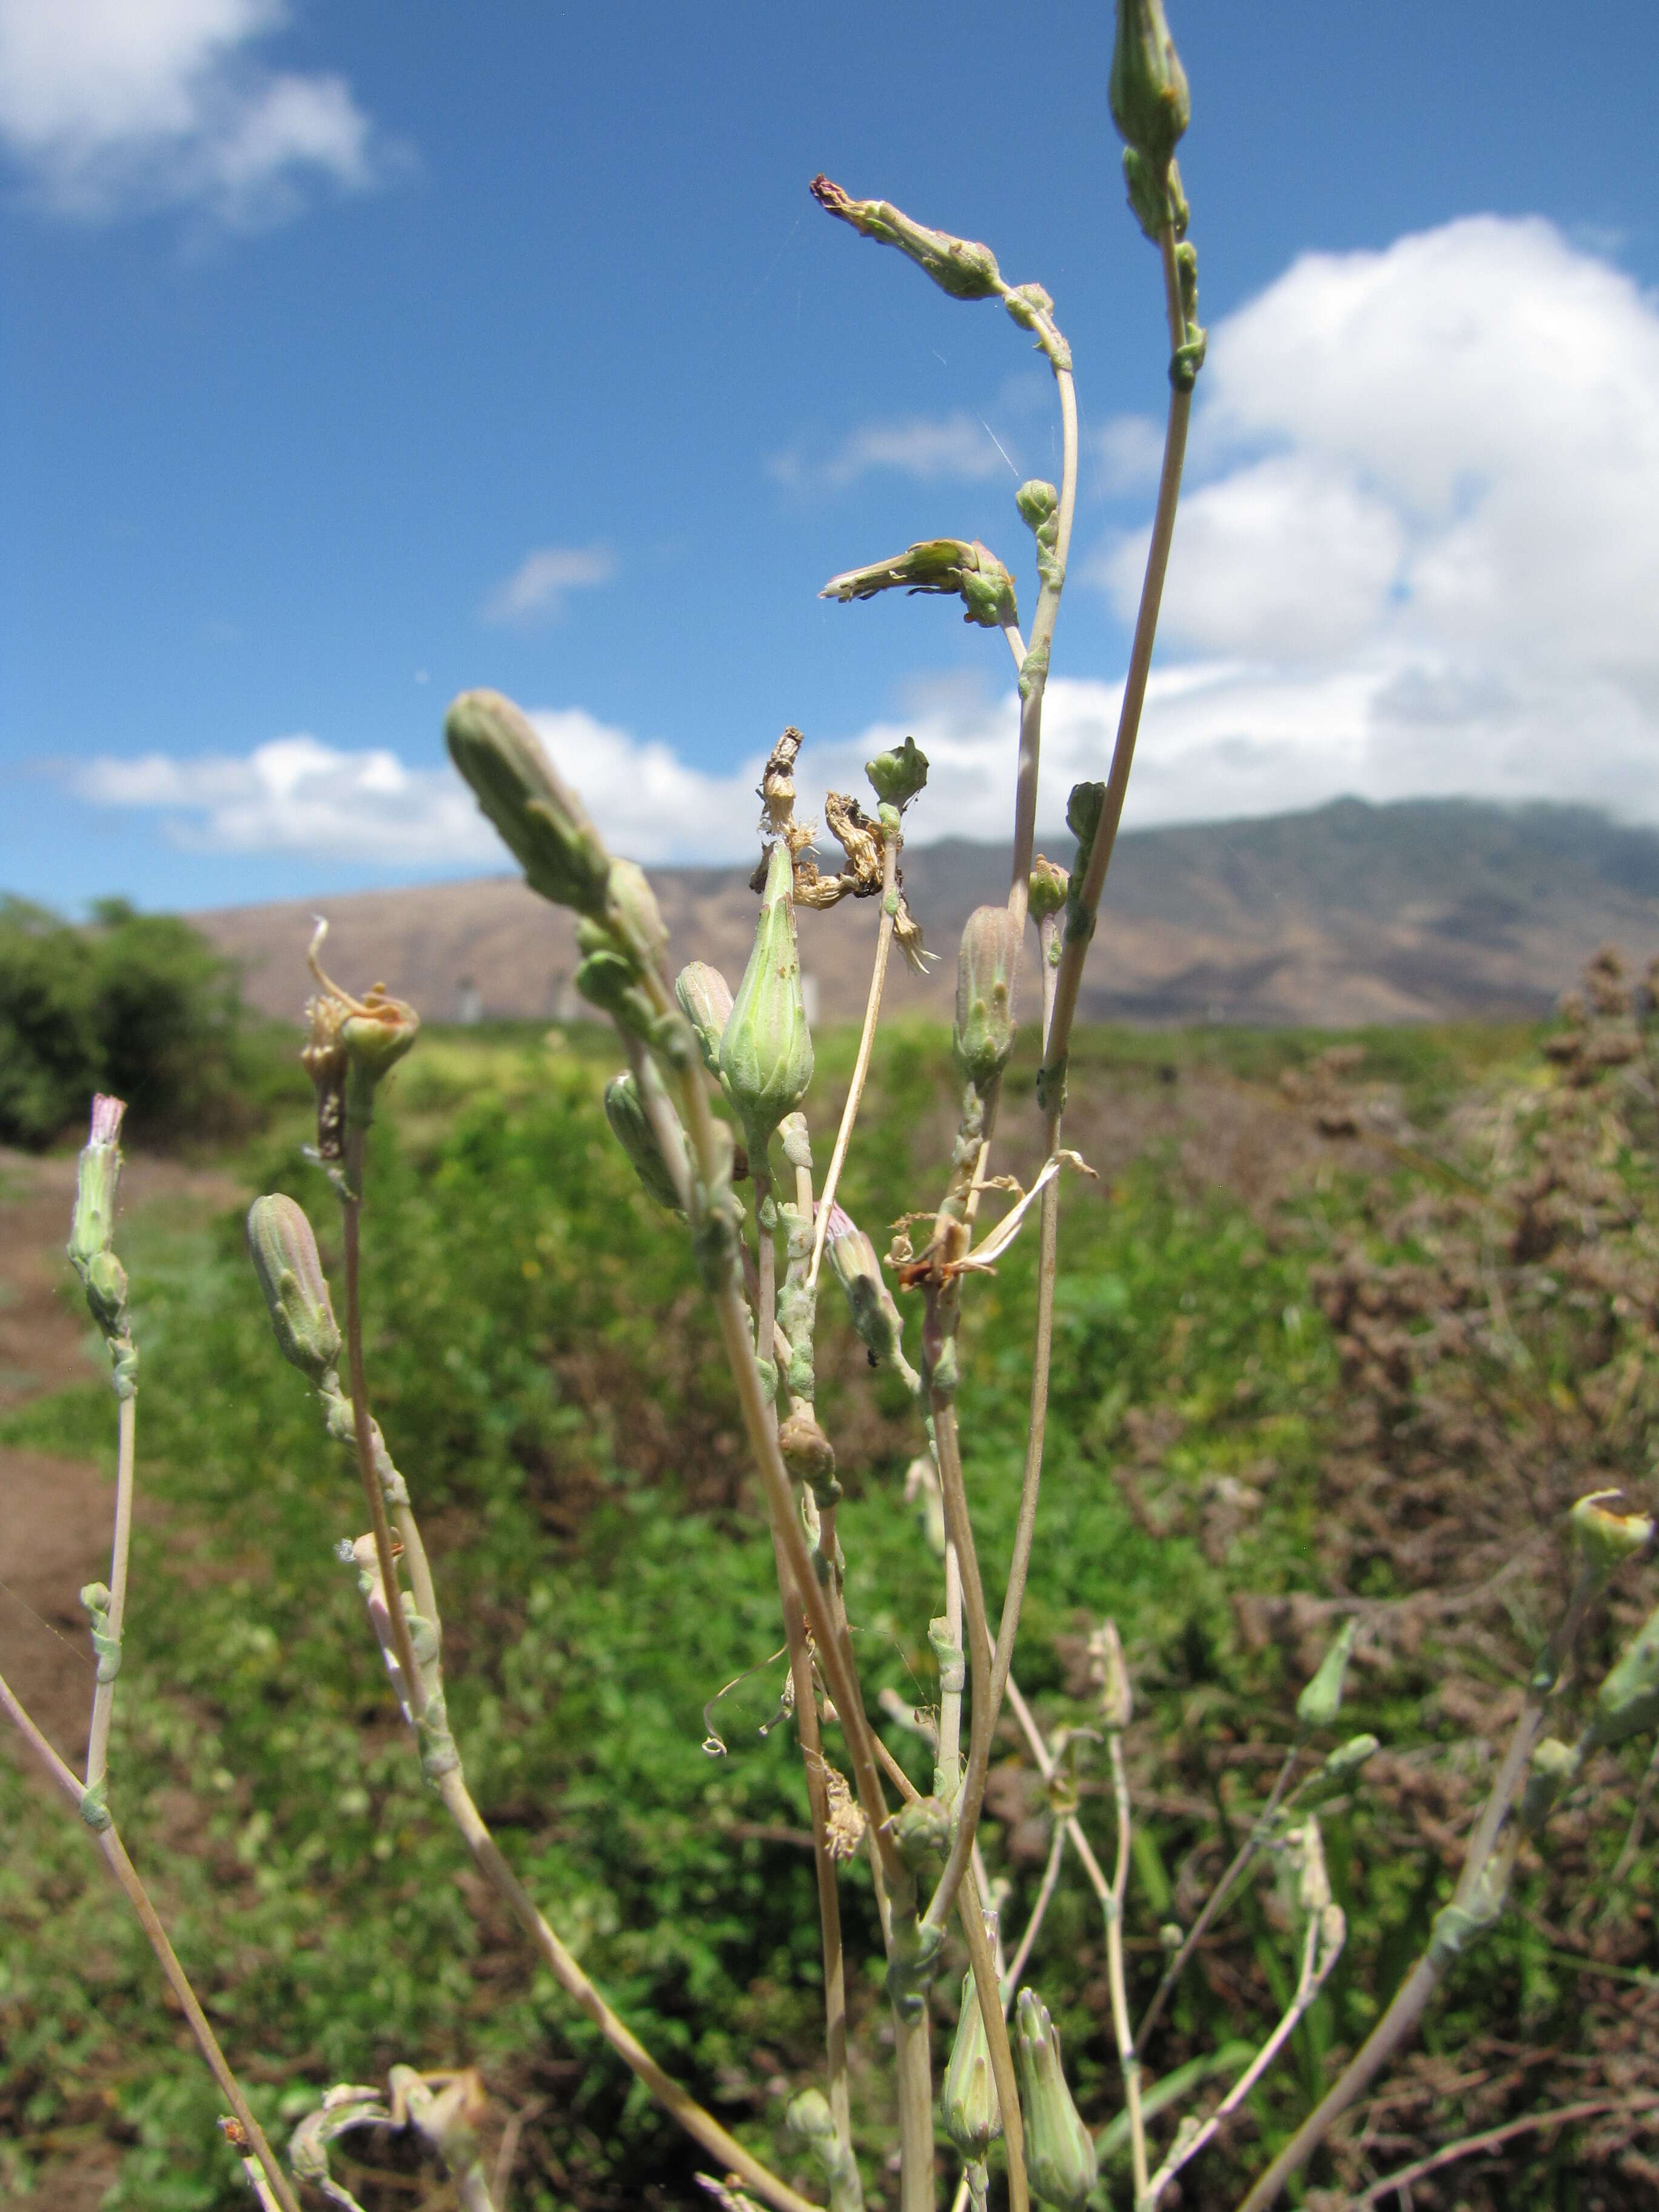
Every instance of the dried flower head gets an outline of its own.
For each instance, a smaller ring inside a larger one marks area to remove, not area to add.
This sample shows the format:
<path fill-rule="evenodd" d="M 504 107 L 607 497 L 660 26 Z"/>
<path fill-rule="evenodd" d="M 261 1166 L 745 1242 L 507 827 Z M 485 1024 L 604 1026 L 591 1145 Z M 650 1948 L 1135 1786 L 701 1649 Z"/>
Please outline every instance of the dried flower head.
<path fill-rule="evenodd" d="M 419 1018 L 411 1006 L 392 996 L 379 981 L 360 1000 L 331 980 L 322 969 L 319 957 L 329 925 L 319 918 L 307 960 L 319 988 L 306 1005 L 311 1032 L 300 1056 L 317 1092 L 318 1158 L 328 1162 L 343 1157 L 343 1134 L 348 1128 L 366 1127 L 372 1118 L 374 1093 L 380 1081 L 411 1048 L 419 1032 Z"/>

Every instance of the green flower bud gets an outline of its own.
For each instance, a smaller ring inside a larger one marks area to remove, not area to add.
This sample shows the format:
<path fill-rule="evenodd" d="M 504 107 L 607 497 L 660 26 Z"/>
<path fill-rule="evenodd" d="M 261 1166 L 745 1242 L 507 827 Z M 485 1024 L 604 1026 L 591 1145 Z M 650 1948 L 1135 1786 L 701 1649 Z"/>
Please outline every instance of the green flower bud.
<path fill-rule="evenodd" d="M 781 1118 L 799 1107 L 811 1083 L 814 1058 L 802 991 L 793 892 L 793 861 L 786 841 L 781 838 L 773 845 L 755 943 L 722 1036 L 720 1054 L 720 1079 L 749 1130 L 751 1162 L 763 1159 L 767 1142 Z"/>
<path fill-rule="evenodd" d="M 366 1127 L 372 1119 L 374 1092 L 380 1081 L 411 1048 L 419 1032 L 419 1019 L 411 1006 L 390 995 L 378 981 L 361 1000 L 335 982 L 321 969 L 319 955 L 329 926 L 320 921 L 309 947 L 307 962 L 319 988 L 307 1004 L 312 1034 L 300 1055 L 317 1091 L 319 1158 L 327 1162 L 342 1157 L 342 1129 Z"/>
<path fill-rule="evenodd" d="M 1109 1732 L 1119 1733 L 1128 1727 L 1133 1713 L 1133 1692 L 1115 1622 L 1109 1618 L 1089 1638 L 1090 1677 L 1099 1689 L 1103 1723 Z"/>
<path fill-rule="evenodd" d="M 927 757 L 918 749 L 914 736 L 907 735 L 901 749 L 882 752 L 866 763 L 866 772 L 881 803 L 902 809 L 925 788 L 929 766 Z"/>
<path fill-rule="evenodd" d="M 951 1810 L 935 1796 L 908 1801 L 888 1825 L 901 1858 L 912 1871 L 919 1872 L 940 1863 L 950 1848 L 953 1831 Z"/>
<path fill-rule="evenodd" d="M 1021 484 L 1015 495 L 1017 507 L 1022 518 L 1034 532 L 1039 531 L 1056 513 L 1059 504 L 1059 494 L 1054 485 L 1046 481 L 1032 479 Z"/>
<path fill-rule="evenodd" d="M 681 969 L 675 986 L 677 1000 L 694 1030 L 703 1063 L 712 1075 L 719 1076 L 720 1042 L 733 1006 L 732 994 L 721 972 L 708 963 L 694 961 Z"/>
<path fill-rule="evenodd" d="M 1074 784 L 1068 797 L 1066 823 L 1078 842 L 1078 850 L 1073 872 L 1077 875 L 1086 869 L 1103 808 L 1105 792 L 1104 782 L 1088 781 Z"/>
<path fill-rule="evenodd" d="M 827 2100 L 817 2088 L 808 2088 L 793 2098 L 785 2114 L 788 2126 L 810 2143 L 823 2171 L 829 2191 L 830 2212 L 862 2212 L 864 2199 L 855 2158 L 849 2145 L 839 2137 Z"/>
<path fill-rule="evenodd" d="M 937 1968 L 945 1940 L 943 1929 L 914 1915 L 894 1914 L 891 1946 L 884 1982 L 890 2001 L 905 2021 L 914 2022 L 925 2017 L 927 1990 Z"/>
<path fill-rule="evenodd" d="M 1190 101 L 1187 80 L 1167 26 L 1161 0 L 1117 0 L 1116 32 L 1109 87 L 1110 110 L 1121 137 L 1162 175 L 1190 118 Z"/>
<path fill-rule="evenodd" d="M 1328 1754 L 1320 1771 L 1319 1780 L 1340 1780 L 1357 1771 L 1370 1760 L 1380 1747 L 1378 1739 L 1372 1734 L 1361 1733 L 1349 1739 Z"/>
<path fill-rule="evenodd" d="M 392 997 L 378 984 L 341 1019 L 340 1039 L 347 1057 L 345 1109 L 347 1126 L 366 1126 L 371 1118 L 374 1093 L 380 1081 L 412 1047 L 419 1030 L 419 1018 L 409 1004 Z"/>
<path fill-rule="evenodd" d="M 303 1209 L 287 1195 L 275 1194 L 258 1197 L 249 1209 L 246 1225 L 248 1249 L 281 1353 L 317 1387 L 335 1371 L 342 1344 L 312 1227 Z"/>
<path fill-rule="evenodd" d="M 124 1102 L 100 1094 L 93 1098 L 88 1144 L 79 1152 L 76 1194 L 67 1255 L 82 1285 L 93 1321 L 107 1337 L 125 1332 L 127 1291 L 126 1273 L 112 1249 L 118 1189 L 122 1158 L 118 1138 L 125 1109 Z"/>
<path fill-rule="evenodd" d="M 68 1256 L 79 1273 L 98 1255 L 111 1249 L 122 1154 L 118 1137 L 125 1109 L 125 1102 L 100 1094 L 92 1102 L 88 1141 L 80 1152 Z"/>
<path fill-rule="evenodd" d="M 1621 1492 L 1609 1488 L 1578 1498 L 1569 1516 L 1583 1569 L 1599 1585 L 1604 1585 L 1622 1562 L 1647 1546 L 1654 1537 L 1655 1523 L 1651 1517 L 1644 1514 L 1620 1515 L 1609 1510 L 1610 1502 L 1620 1499 Z"/>
<path fill-rule="evenodd" d="M 833 1206 L 823 1249 L 846 1298 L 852 1325 L 875 1363 L 891 1364 L 902 1341 L 902 1323 L 896 1306 L 883 1277 L 872 1243 L 838 1206 Z"/>
<path fill-rule="evenodd" d="M 1659 1609 L 1655 1609 L 1601 1683 L 1591 1725 L 1595 1741 L 1601 1745 L 1613 1745 L 1659 1725 Z"/>
<path fill-rule="evenodd" d="M 641 964 L 659 964 L 666 952 L 670 938 L 654 894 L 644 871 L 635 862 L 624 859 L 612 862 L 606 879 L 606 920 L 616 934 Z"/>
<path fill-rule="evenodd" d="M 952 2142 L 965 2161 L 982 2162 L 988 2145 L 1003 2132 L 1003 2120 L 975 1977 L 970 1971 L 963 1978 L 960 2015 L 942 2091 L 942 2118 Z"/>
<path fill-rule="evenodd" d="M 1334 1722 L 1341 1703 L 1346 1670 L 1352 1654 L 1358 1624 L 1357 1615 L 1349 1615 L 1297 1701 L 1297 1717 L 1303 1729 L 1309 1731 L 1328 1728 Z"/>
<path fill-rule="evenodd" d="M 1019 1992 L 1014 2048 L 1018 2064 L 1025 2127 L 1025 2160 L 1031 2190 L 1042 2201 L 1065 2212 L 1081 2212 L 1099 2177 L 1094 2142 L 1078 2113 L 1064 2075 L 1059 2034 L 1041 2000 L 1028 1987 Z"/>
<path fill-rule="evenodd" d="M 447 741 L 453 760 L 495 827 L 520 863 L 532 888 L 550 900 L 598 918 L 604 912 L 611 866 L 609 856 L 580 801 L 561 781 L 526 715 L 510 701 L 493 690 L 479 690 L 461 694 L 451 706 L 446 721 Z"/>
<path fill-rule="evenodd" d="M 1070 880 L 1068 872 L 1039 854 L 1036 858 L 1030 879 L 1028 906 L 1031 918 L 1040 926 L 1043 921 L 1059 913 L 1066 904 Z"/>
<path fill-rule="evenodd" d="M 603 1094 L 606 1119 L 647 1193 L 660 1205 L 675 1212 L 684 1212 L 679 1187 L 662 1151 L 632 1073 L 620 1073 L 611 1080 Z M 682 1167 L 688 1188 L 690 1170 L 689 1146 L 676 1116 L 675 1122 Z"/>
<path fill-rule="evenodd" d="M 982 1089 L 1004 1070 L 1012 1054 L 1016 1033 L 1012 1008 L 1012 990 L 1019 942 L 1013 918 L 1005 906 L 986 906 L 975 909 L 964 927 L 959 951 L 953 1049 L 957 1065 L 965 1079 Z"/>
<path fill-rule="evenodd" d="M 1012 577 L 996 556 L 980 542 L 939 539 L 915 544 L 899 556 L 836 575 L 822 589 L 818 596 L 844 604 L 871 598 L 888 589 L 902 588 L 912 593 L 957 594 L 963 599 L 966 622 L 988 628 L 1018 620 Z"/>
<path fill-rule="evenodd" d="M 951 297 L 969 300 L 998 296 L 1003 289 L 996 260 L 988 246 L 919 225 L 888 203 L 873 200 L 855 200 L 821 173 L 808 187 L 823 210 L 850 225 L 864 236 L 895 247 L 907 255 Z"/>

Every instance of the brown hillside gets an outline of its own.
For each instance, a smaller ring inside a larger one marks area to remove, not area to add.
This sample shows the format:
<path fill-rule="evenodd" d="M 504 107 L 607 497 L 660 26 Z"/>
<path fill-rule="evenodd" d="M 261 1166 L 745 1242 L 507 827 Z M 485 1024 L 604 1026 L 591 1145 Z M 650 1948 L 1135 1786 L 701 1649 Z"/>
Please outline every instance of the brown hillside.
<path fill-rule="evenodd" d="M 1305 814 L 1125 835 L 1115 855 L 1083 1006 L 1089 1018 L 1343 1025 L 1543 1012 L 1573 979 L 1589 951 L 1611 939 L 1643 959 L 1659 948 L 1659 835 L 1617 826 L 1589 810 L 1540 805 L 1512 810 L 1469 802 L 1408 802 L 1380 808 L 1346 799 Z M 506 877 L 331 898 L 330 963 L 343 978 L 382 980 L 439 1021 L 488 1016 L 546 1020 L 574 1014 L 574 937 L 570 918 Z M 926 982 L 895 967 L 890 1008 L 949 1018 L 956 939 L 973 906 L 1006 895 L 1006 859 L 1000 848 L 951 841 L 906 853 L 906 889 L 930 945 L 945 956 Z M 744 868 L 660 867 L 651 871 L 679 959 L 709 959 L 737 981 L 757 907 Z M 306 990 L 303 956 L 317 902 L 298 902 L 210 912 L 196 918 L 210 937 L 243 963 L 250 1000 L 272 1014 L 296 1013 Z M 862 1010 L 877 921 L 874 901 L 801 916 L 803 970 L 817 981 L 821 1018 L 854 1020 Z"/>

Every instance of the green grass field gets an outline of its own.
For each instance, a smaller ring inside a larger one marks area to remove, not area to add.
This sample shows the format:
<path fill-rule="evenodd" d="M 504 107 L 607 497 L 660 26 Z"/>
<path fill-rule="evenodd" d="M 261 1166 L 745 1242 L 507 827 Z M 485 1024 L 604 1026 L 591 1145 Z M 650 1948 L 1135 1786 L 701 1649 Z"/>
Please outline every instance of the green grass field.
<path fill-rule="evenodd" d="M 1102 1170 L 1065 1188 L 1064 1276 L 1040 1529 L 1016 1671 L 1050 1723 L 1091 1713 L 1081 1639 L 1104 1612 L 1120 1624 L 1136 1680 L 1130 1960 L 1141 2003 L 1160 1971 L 1159 1926 L 1187 1919 L 1289 1737 L 1291 1706 L 1346 1590 L 1368 1623 L 1340 1729 L 1382 1739 L 1375 1775 L 1325 1826 L 1332 1878 L 1352 1923 L 1343 1965 L 1188 2203 L 1227 2202 L 1352 2046 L 1420 1944 L 1455 1866 L 1452 1832 L 1548 1603 L 1553 1512 L 1580 1467 L 1649 1475 L 1645 1411 L 1656 1362 L 1629 1316 L 1588 1316 L 1492 1246 L 1525 1349 L 1508 1368 L 1473 1322 L 1423 1368 L 1379 1383 L 1330 1317 L 1335 1277 L 1450 1280 L 1552 1079 L 1534 1031 L 1459 1029 L 1361 1035 L 1352 1067 L 1328 1035 L 1095 1032 L 1073 1054 L 1071 1140 Z M 737 2130 L 809 2185 L 815 2179 L 781 2126 L 786 2101 L 819 2063 L 817 1943 L 805 1792 L 790 1730 L 762 1734 L 784 1675 L 769 1549 L 733 1403 L 678 1224 L 659 1213 L 611 1140 L 597 1099 L 615 1048 L 588 1031 L 428 1035 L 387 1091 L 365 1216 L 371 1392 L 416 1497 L 446 1600 L 450 1709 L 477 1796 L 553 1922 L 629 2020 Z M 362 1497 L 277 1356 L 242 1248 L 240 1212 L 135 1211 L 122 1233 L 142 1359 L 141 1534 L 112 1762 L 113 1802 L 233 2058 L 273 2127 L 335 2081 L 473 2062 L 514 2124 L 511 2203 L 534 2208 L 702 2203 L 689 2148 L 550 1984 L 471 1872 L 420 1778 L 336 1541 L 360 1533 Z M 0 2197 L 70 2205 L 70 2179 L 114 2182 L 108 2203 L 177 2212 L 248 2202 L 214 2121 L 219 2104 L 94 1855 L 12 1757 L 0 1762 Z M 1529 2051 L 1575 2056 L 1642 2045 L 1620 2023 L 1650 2017 L 1653 1886 L 1644 1855 L 1611 1923 L 1571 1919 L 1624 1841 L 1645 1745 L 1599 1779 L 1602 1817 L 1577 1816 L 1560 1864 L 1528 1865 L 1526 1907 L 1461 1972 L 1408 2071 L 1387 2165 L 1483 2110 L 1458 2067 L 1479 2072 L 1499 2119 L 1587 2077 L 1528 2069 Z M 870 1373 L 842 1314 L 824 1304 L 820 1413 L 837 1441 L 849 1603 L 868 1695 L 932 1698 L 937 1567 L 901 1494 L 915 1419 L 903 1391 Z M 969 1297 L 963 1395 L 969 1479 L 994 1614 L 1027 1425 L 1034 1237 Z M 885 1037 L 842 1199 L 880 1246 L 886 1223 L 935 1195 L 952 1112 L 948 1043 L 930 1031 Z M 1183 1986 L 1148 2056 L 1155 2073 L 1237 2036 L 1260 2035 L 1293 1974 L 1270 1876 L 1245 1893 Z M 1118 2108 L 1092 1902 L 1068 1869 L 1032 1974 L 1060 2024 L 1085 2113 L 1103 2128 Z M 878 2192 L 889 2178 L 879 1955 L 866 1875 L 848 1873 L 856 2125 Z M 1451 2201 L 1510 2209 L 1643 2202 L 1610 2166 L 1594 2191 L 1571 2132 L 1524 2142 Z M 1017 1935 L 1047 1847 L 1045 1804 L 1012 1735 L 1000 1747 L 985 1846 Z M 299 1156 L 303 1114 L 216 1164 L 248 1195 L 299 1197 L 337 1280 L 338 1231 L 330 1193 Z M 5 1420 L 0 1443 L 110 1461 L 108 1390 L 95 1383 L 33 1399 Z M 392 2147 L 337 2168 L 369 2208 L 453 2202 Z M 1606 1169 L 1651 1218 L 1652 1127 L 1618 1102 Z M 1010 1076 L 1009 1163 L 1029 1168 L 1036 1128 L 1030 1067 Z M 823 1041 L 814 1118 L 821 1161 L 852 1039 Z M 1443 1613 L 1418 1594 L 1463 1589 L 1508 1552 L 1523 1561 L 1486 1602 Z M 1101 1772 L 1080 1744 L 1083 1817 L 1104 1852 Z M 1463 1442 L 1435 1408 L 1466 1370 L 1460 1405 L 1489 1425 Z M 1615 1419 L 1586 1383 L 1637 1369 Z M 1425 1292 L 1402 1338 L 1424 1338 L 1452 1292 Z M 960 1962 L 934 1993 L 940 2064 Z M 891 1747 L 921 1777 L 922 1749 L 895 1727 Z"/>

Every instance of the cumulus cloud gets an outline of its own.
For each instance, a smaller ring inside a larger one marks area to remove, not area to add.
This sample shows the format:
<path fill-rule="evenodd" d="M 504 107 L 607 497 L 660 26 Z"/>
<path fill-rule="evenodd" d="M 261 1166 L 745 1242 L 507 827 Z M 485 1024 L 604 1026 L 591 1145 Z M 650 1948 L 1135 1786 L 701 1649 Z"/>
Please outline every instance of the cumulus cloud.
<path fill-rule="evenodd" d="M 70 784 L 77 796 L 94 805 L 158 813 L 173 842 L 190 848 L 232 852 L 280 852 L 356 859 L 395 866 L 451 862 L 461 872 L 489 860 L 495 842 L 460 781 L 447 769 L 411 769 L 389 750 L 340 750 L 301 732 L 263 743 L 246 756 L 178 757 L 157 752 L 131 758 L 96 756 L 73 772 Z"/>
<path fill-rule="evenodd" d="M 0 0 L 0 143 L 43 204 L 57 213 L 96 221 L 170 205 L 190 205 L 233 225 L 265 224 L 295 210 L 309 182 L 358 191 L 372 185 L 396 151 L 383 143 L 340 76 L 270 69 L 251 49 L 287 21 L 283 0 Z"/>
<path fill-rule="evenodd" d="M 984 419 L 960 409 L 941 417 L 918 416 L 869 422 L 854 428 L 828 453 L 815 457 L 797 446 L 771 458 L 767 465 L 774 479 L 793 489 L 843 489 L 868 473 L 883 471 L 899 472 L 922 482 L 983 482 L 1015 465 Z"/>
<path fill-rule="evenodd" d="M 529 552 L 515 572 L 490 595 L 483 609 L 485 619 L 498 623 L 526 623 L 557 620 L 564 612 L 568 594 L 574 589 L 599 586 L 610 580 L 617 572 L 614 556 L 603 547 L 583 548 L 544 547 Z"/>
<path fill-rule="evenodd" d="M 172 842 L 188 849 L 295 854 L 430 872 L 463 872 L 512 864 L 464 782 L 450 767 L 412 768 L 386 749 L 343 750 L 301 732 L 267 741 L 245 755 L 96 757 L 70 773 L 70 788 L 90 805 L 156 814 Z M 684 764 L 667 745 L 636 738 L 579 708 L 539 712 L 533 719 L 550 753 L 578 786 L 596 822 L 617 850 L 647 860 L 732 857 L 752 846 L 760 757 L 731 776 L 713 775 Z"/>
<path fill-rule="evenodd" d="M 1659 308 L 1626 276 L 1540 222 L 1473 217 L 1373 253 L 1309 257 L 1213 332 L 1210 365 L 1127 818 L 1141 823 L 1274 812 L 1352 793 L 1376 799 L 1457 793 L 1593 801 L 1632 818 L 1659 820 Z M 161 810 L 176 838 L 222 848 L 305 851 L 453 872 L 501 864 L 501 852 L 452 774 L 290 737 L 239 759 L 95 761 L 76 781 L 93 802 Z M 759 754 L 719 775 L 569 707 L 536 718 L 614 848 L 647 860 L 733 859 L 753 852 Z M 806 748 L 799 777 L 804 808 L 820 809 L 823 787 L 859 790 L 866 758 L 913 732 L 933 765 L 913 836 L 1006 835 L 1017 743 L 1017 699 L 999 675 L 982 687 L 951 681 L 915 690 L 902 715 Z M 1105 774 L 1121 698 L 1120 684 L 1057 676 L 1048 690 L 1040 830 L 1058 851 L 1069 784 Z M 1126 617 L 1139 591 L 1144 539 L 1130 534 L 1103 549 L 1092 573 Z M 1144 465 L 1144 434 L 1114 430 L 1126 465 Z"/>
<path fill-rule="evenodd" d="M 1377 797 L 1427 790 L 1586 798 L 1652 819 L 1659 748 L 1659 307 L 1628 277 L 1540 221 L 1469 217 L 1370 253 L 1310 255 L 1213 332 L 1194 441 L 1196 464 L 1178 523 L 1162 636 L 1206 674 L 1201 722 L 1149 710 L 1150 753 L 1166 742 L 1216 793 L 1206 811 L 1261 811 L 1347 789 Z M 1094 570 L 1121 617 L 1133 616 L 1146 538 L 1143 531 L 1109 543 Z M 1295 700 L 1305 737 L 1290 743 L 1283 719 Z M 1224 738 L 1250 782 L 1211 750 Z"/>

